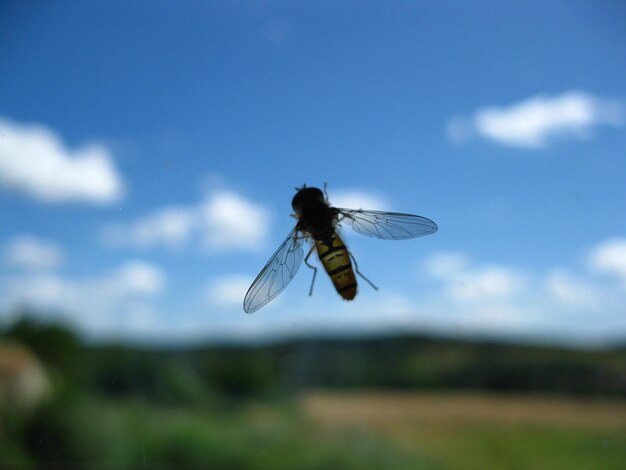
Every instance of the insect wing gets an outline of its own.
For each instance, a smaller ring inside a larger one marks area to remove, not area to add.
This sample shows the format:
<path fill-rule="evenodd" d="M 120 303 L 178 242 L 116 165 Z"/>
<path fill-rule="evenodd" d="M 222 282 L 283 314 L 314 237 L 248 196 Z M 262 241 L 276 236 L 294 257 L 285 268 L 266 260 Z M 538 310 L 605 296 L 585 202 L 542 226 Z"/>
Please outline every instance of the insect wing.
<path fill-rule="evenodd" d="M 303 251 L 300 240 L 297 236 L 297 226 L 295 226 L 256 278 L 246 294 L 243 305 L 245 313 L 252 313 L 268 303 L 280 293 L 288 284 L 292 280 L 301 264 L 303 257 Z"/>
<path fill-rule="evenodd" d="M 341 208 L 335 208 L 340 215 L 339 221 L 348 223 L 357 232 L 367 236 L 383 239 L 389 239 L 396 240 L 412 238 L 432 234 L 438 230 L 437 225 L 430 219 L 416 215 L 381 211 L 347 209 Z"/>

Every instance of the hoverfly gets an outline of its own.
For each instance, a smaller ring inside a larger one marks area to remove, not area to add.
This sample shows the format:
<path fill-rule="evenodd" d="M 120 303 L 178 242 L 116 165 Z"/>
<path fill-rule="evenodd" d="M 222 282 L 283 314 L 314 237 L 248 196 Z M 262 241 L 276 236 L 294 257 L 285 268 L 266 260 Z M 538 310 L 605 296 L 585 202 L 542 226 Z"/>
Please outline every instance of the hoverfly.
<path fill-rule="evenodd" d="M 336 228 L 341 221 L 347 223 L 357 232 L 370 237 L 395 240 L 412 238 L 435 233 L 438 228 L 434 222 L 424 217 L 401 213 L 356 209 L 335 208 L 330 205 L 326 193 L 317 187 L 296 188 L 297 192 L 292 201 L 293 215 L 298 221 L 295 226 L 253 282 L 246 294 L 243 305 L 245 313 L 251 313 L 261 308 L 277 296 L 294 277 L 303 260 L 314 272 L 309 295 L 312 294 L 317 268 L 307 263 L 314 247 L 321 262 L 341 297 L 346 300 L 352 300 L 356 296 L 357 286 L 355 271 L 376 289 L 374 285 L 358 271 L 356 262 L 337 233 Z M 304 258 L 303 242 L 310 239 L 314 242 L 308 253 Z"/>

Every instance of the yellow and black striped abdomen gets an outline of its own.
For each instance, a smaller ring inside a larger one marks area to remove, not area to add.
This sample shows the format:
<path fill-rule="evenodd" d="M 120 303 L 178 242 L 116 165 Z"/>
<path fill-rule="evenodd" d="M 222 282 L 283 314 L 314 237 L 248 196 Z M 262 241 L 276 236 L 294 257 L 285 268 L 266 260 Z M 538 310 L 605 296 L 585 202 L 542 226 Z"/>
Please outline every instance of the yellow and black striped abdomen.
<path fill-rule="evenodd" d="M 347 248 L 336 232 L 329 237 L 329 241 L 315 240 L 315 245 L 320 259 L 326 271 L 329 275 L 338 293 L 346 300 L 352 300 L 356 296 L 357 288 L 357 284 Z"/>

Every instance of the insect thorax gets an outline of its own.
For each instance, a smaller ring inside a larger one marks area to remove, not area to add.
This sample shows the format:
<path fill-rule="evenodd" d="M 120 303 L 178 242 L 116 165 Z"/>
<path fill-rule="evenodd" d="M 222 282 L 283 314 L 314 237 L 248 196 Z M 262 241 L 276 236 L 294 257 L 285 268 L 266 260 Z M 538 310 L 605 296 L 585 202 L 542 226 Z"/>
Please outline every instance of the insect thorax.
<path fill-rule="evenodd" d="M 333 232 L 336 219 L 336 212 L 329 205 L 322 191 L 317 188 L 311 187 L 303 187 L 297 192 L 292 201 L 292 206 L 299 221 L 299 228 L 303 231 L 309 234 L 315 239 L 325 239 Z"/>

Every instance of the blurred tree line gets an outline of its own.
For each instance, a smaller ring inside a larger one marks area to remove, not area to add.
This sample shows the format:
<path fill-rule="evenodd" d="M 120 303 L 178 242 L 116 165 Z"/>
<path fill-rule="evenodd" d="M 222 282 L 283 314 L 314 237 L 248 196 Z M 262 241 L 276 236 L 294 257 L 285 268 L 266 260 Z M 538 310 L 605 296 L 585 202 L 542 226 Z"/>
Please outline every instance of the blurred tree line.
<path fill-rule="evenodd" d="M 465 341 L 419 336 L 349 339 L 308 338 L 255 346 L 219 345 L 164 347 L 123 344 L 87 344 L 68 326 L 38 322 L 25 315 L 0 331 L 0 463 L 19 462 L 20 466 L 37 468 L 43 464 L 88 461 L 132 465 L 145 461 L 147 455 L 158 463 L 203 465 L 209 448 L 212 462 L 221 468 L 254 468 L 259 457 L 243 451 L 245 443 L 265 442 L 266 448 L 291 440 L 294 449 L 308 449 L 306 442 L 293 430 L 299 418 L 292 416 L 277 428 L 276 443 L 267 440 L 266 433 L 237 421 L 240 408 L 253 400 L 287 404 L 290 398 L 311 389 L 484 390 L 499 392 L 536 392 L 583 396 L 626 397 L 626 349 L 622 347 L 598 350 L 588 350 L 479 341 Z M 16 402 L 21 392 L 16 383 L 32 386 L 40 368 L 46 372 L 37 403 L 25 408 Z M 316 445 L 312 458 L 325 462 L 345 458 L 330 442 L 327 447 Z"/>
<path fill-rule="evenodd" d="M 164 347 L 126 344 L 87 344 L 68 326 L 38 322 L 27 317 L 22 318 L 0 331 L 0 338 L 17 342 L 29 348 L 44 364 L 53 376 L 62 377 L 66 385 L 85 387 L 102 395 L 111 397 L 138 396 L 165 403 L 191 402 L 196 404 L 209 396 L 215 399 L 282 396 L 308 389 L 324 388 L 431 389 L 466 389 L 502 392 L 545 392 L 579 395 L 626 396 L 626 347 L 583 349 L 489 341 L 472 341 L 419 336 L 404 336 L 352 339 L 306 338 L 255 346 L 225 345 Z"/>

